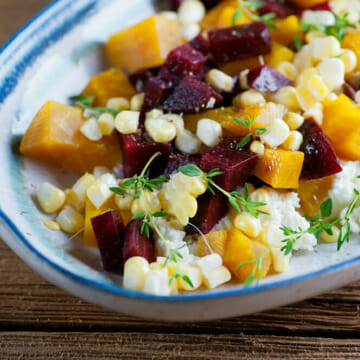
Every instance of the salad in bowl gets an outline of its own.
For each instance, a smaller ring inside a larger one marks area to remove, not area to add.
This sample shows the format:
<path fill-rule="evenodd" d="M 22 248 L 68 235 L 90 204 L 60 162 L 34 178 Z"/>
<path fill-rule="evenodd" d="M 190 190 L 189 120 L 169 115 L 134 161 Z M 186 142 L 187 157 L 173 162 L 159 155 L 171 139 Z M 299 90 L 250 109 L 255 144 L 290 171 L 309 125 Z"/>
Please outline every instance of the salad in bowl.
<path fill-rule="evenodd" d="M 274 0 L 175 0 L 164 10 L 111 36 L 104 47 L 109 68 L 93 77 L 80 94 L 74 94 L 66 105 L 49 99 L 38 111 L 21 140 L 20 151 L 23 156 L 79 173 L 78 179 L 71 187 L 61 188 L 49 182 L 40 184 L 35 200 L 45 214 L 44 225 L 51 230 L 66 232 L 69 243 L 80 237 L 83 246 L 97 248 L 102 266 L 109 273 L 123 274 L 122 287 L 159 296 L 218 288 L 228 283 L 254 286 L 264 277 L 287 271 L 293 255 L 304 256 L 315 251 L 319 242 L 331 243 L 339 252 L 352 235 L 360 233 L 360 32 L 359 5 L 357 1 Z"/>

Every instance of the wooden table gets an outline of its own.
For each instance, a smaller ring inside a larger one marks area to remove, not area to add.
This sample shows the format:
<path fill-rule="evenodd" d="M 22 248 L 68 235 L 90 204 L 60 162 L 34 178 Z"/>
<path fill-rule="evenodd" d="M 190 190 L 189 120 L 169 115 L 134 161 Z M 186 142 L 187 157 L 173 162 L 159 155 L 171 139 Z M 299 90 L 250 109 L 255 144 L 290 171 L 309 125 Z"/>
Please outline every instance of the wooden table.
<path fill-rule="evenodd" d="M 27 266 L 0 240 L 0 359 L 94 359 L 98 360 L 105 359 L 257 359 L 273 358 L 282 359 L 351 359 L 360 358 L 360 283 L 293 305 L 246 317 L 196 324 L 182 324 L 160 323 L 138 319 L 104 310 L 67 294 L 41 278 Z M 0 43 L 4 43 L 18 28 L 50 1 L 46 0 L 0 0 Z"/>

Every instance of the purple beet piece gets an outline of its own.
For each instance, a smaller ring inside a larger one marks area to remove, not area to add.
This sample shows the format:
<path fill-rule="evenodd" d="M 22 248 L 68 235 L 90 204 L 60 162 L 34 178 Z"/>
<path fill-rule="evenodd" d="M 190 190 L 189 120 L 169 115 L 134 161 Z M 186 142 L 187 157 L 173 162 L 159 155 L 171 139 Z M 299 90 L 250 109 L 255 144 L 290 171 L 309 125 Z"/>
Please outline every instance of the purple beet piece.
<path fill-rule="evenodd" d="M 265 65 L 250 69 L 247 77 L 248 85 L 258 91 L 263 92 L 273 92 L 283 87 L 289 86 L 293 84 L 293 82 L 270 66 Z"/>
<path fill-rule="evenodd" d="M 344 94 L 350 98 L 355 102 L 357 102 L 356 99 L 356 90 L 348 83 L 346 81 L 342 87 L 342 90 Z"/>
<path fill-rule="evenodd" d="M 215 196 L 209 192 L 206 193 L 197 198 L 198 204 L 198 209 L 197 213 L 194 218 L 190 219 L 190 223 L 191 223 L 197 227 L 205 234 L 209 233 L 219 222 L 226 214 L 228 210 L 228 201 L 226 197 L 222 194 L 216 190 Z M 186 230 L 189 235 L 197 232 L 191 225 L 186 227 Z"/>
<path fill-rule="evenodd" d="M 285 1 L 273 0 L 264 0 L 261 5 L 261 6 L 258 11 L 260 15 L 264 15 L 268 13 L 274 13 L 277 17 L 282 18 L 286 17 L 293 14 L 296 14 L 296 7 L 293 6 Z"/>
<path fill-rule="evenodd" d="M 326 1 L 321 3 L 305 9 L 299 9 L 298 12 L 298 16 L 301 17 L 304 11 L 308 10 L 317 11 L 332 11 L 332 10 L 328 1 Z"/>
<path fill-rule="evenodd" d="M 169 155 L 167 166 L 164 173 L 165 176 L 168 177 L 180 167 L 185 165 L 192 164 L 199 166 L 200 166 L 200 162 L 201 158 L 200 155 L 190 155 L 179 153 L 173 153 Z"/>
<path fill-rule="evenodd" d="M 130 177 L 141 172 L 143 168 L 152 155 L 158 151 L 162 155 L 155 159 L 151 166 L 151 171 L 152 177 L 162 173 L 166 165 L 167 159 L 171 151 L 171 143 L 157 143 L 145 136 L 138 134 L 128 134 L 130 135 L 120 134 L 122 148 L 124 159 L 125 172 L 126 176 Z"/>
<path fill-rule="evenodd" d="M 211 48 L 210 45 L 209 41 L 201 34 L 199 34 L 199 35 L 189 42 L 189 45 L 198 51 L 206 55 L 209 53 Z"/>
<path fill-rule="evenodd" d="M 307 119 L 299 130 L 302 134 L 304 139 L 300 149 L 305 153 L 305 157 L 301 175 L 301 179 L 307 180 L 316 179 L 335 174 L 343 170 L 342 169 L 336 156 L 335 152 L 327 138 L 320 127 L 313 118 Z"/>
<path fill-rule="evenodd" d="M 123 235 L 125 227 L 119 210 L 112 210 L 104 213 L 91 219 L 91 223 L 94 231 L 96 240 L 99 248 L 103 267 L 106 270 L 114 270 L 123 264 L 123 257 L 122 253 L 123 241 Z"/>
<path fill-rule="evenodd" d="M 136 219 L 129 223 L 125 229 L 124 242 L 123 249 L 122 249 L 124 261 L 132 257 L 139 256 L 144 258 L 150 263 L 155 261 L 155 243 L 151 229 L 150 230 L 150 235 L 148 238 L 145 233 L 146 232 L 141 233 L 141 227 L 143 222 L 142 219 Z"/>
<path fill-rule="evenodd" d="M 154 68 L 139 72 L 135 73 L 129 75 L 129 80 L 138 92 L 145 92 L 146 86 L 149 79 L 157 76 L 160 69 L 159 67 L 155 68 Z"/>
<path fill-rule="evenodd" d="M 270 53 L 272 49 L 272 44 L 268 27 L 263 21 L 233 27 L 213 30 L 209 32 L 209 39 L 211 46 L 212 52 L 217 63 L 225 63 L 237 60 L 240 60 Z"/>
<path fill-rule="evenodd" d="M 256 165 L 259 159 L 258 155 L 245 148 L 238 149 L 237 151 L 236 146 L 241 140 L 241 138 L 230 138 L 222 141 L 217 145 L 204 152 L 201 158 L 201 169 L 206 172 L 216 168 L 217 168 L 224 173 L 214 178 L 215 182 L 226 191 L 234 190 L 236 187 L 244 185 L 248 178 L 254 173 Z"/>
<path fill-rule="evenodd" d="M 149 111 L 160 106 L 166 98 L 170 91 L 171 87 L 170 83 L 162 79 L 153 77 L 149 79 L 146 86 L 145 93 L 144 102 L 142 108 L 142 115 Z"/>
<path fill-rule="evenodd" d="M 207 109 L 212 109 L 223 101 L 223 97 L 210 87 L 201 81 L 191 76 L 186 76 L 178 85 L 173 92 L 164 102 L 161 108 L 167 111 L 178 113 L 184 112 L 185 113 L 193 113 L 206 110 Z"/>
<path fill-rule="evenodd" d="M 177 85 L 181 79 L 188 75 L 200 75 L 202 72 L 207 59 L 205 55 L 188 44 L 184 44 L 172 50 L 168 55 L 163 66 L 162 66 L 160 71 L 158 77 L 163 80 L 172 83 L 172 85 Z"/>

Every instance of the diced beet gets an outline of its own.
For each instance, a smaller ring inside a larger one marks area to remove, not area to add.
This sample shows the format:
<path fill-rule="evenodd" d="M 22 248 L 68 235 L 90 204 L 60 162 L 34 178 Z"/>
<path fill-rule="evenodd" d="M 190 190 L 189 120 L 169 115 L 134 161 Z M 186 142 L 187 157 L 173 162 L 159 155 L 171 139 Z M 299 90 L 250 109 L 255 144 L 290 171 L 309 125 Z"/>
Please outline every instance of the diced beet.
<path fill-rule="evenodd" d="M 263 0 L 262 4 L 258 11 L 259 15 L 264 15 L 268 13 L 274 13 L 277 17 L 282 18 L 286 17 L 293 14 L 296 14 L 296 8 L 290 4 L 285 1 L 273 0 Z"/>
<path fill-rule="evenodd" d="M 200 155 L 190 155 L 179 153 L 173 153 L 169 156 L 167 166 L 164 173 L 165 176 L 168 177 L 180 167 L 189 164 L 194 164 L 198 166 L 200 166 L 200 162 L 201 158 Z"/>
<path fill-rule="evenodd" d="M 216 168 L 225 173 L 214 178 L 215 182 L 226 191 L 234 190 L 236 187 L 244 185 L 247 180 L 254 172 L 257 163 L 259 159 L 259 156 L 247 149 L 242 149 L 236 150 L 236 145 L 240 142 L 241 138 L 227 138 L 205 152 L 201 158 L 201 168 L 205 173 Z"/>
<path fill-rule="evenodd" d="M 123 264 L 123 256 L 122 252 L 123 242 L 123 238 L 125 227 L 119 210 L 112 210 L 104 213 L 91 219 L 91 223 L 94 231 L 96 240 L 99 248 L 104 270 L 114 270 Z"/>
<path fill-rule="evenodd" d="M 331 7 L 328 1 L 325 1 L 321 3 L 305 9 L 299 9 L 298 12 L 298 16 L 301 17 L 304 11 L 308 10 L 317 11 L 332 11 Z"/>
<path fill-rule="evenodd" d="M 188 75 L 200 75 L 202 72 L 207 59 L 205 55 L 188 44 L 184 44 L 174 49 L 169 53 L 163 66 L 162 66 L 158 76 L 161 79 L 167 82 L 171 82 L 173 85 L 177 85 L 181 79 Z"/>
<path fill-rule="evenodd" d="M 302 134 L 304 139 L 300 149 L 305 155 L 304 163 L 301 175 L 301 179 L 310 180 L 332 175 L 342 171 L 340 164 L 332 147 L 327 138 L 320 127 L 313 118 L 307 119 L 299 130 Z"/>
<path fill-rule="evenodd" d="M 357 73 L 357 72 L 349 76 L 348 80 L 347 78 L 347 83 L 356 91 L 360 90 L 360 73 Z"/>
<path fill-rule="evenodd" d="M 344 94 L 350 98 L 355 102 L 357 102 L 356 99 L 356 92 L 355 90 L 349 83 L 345 82 L 342 88 Z"/>
<path fill-rule="evenodd" d="M 148 238 L 145 233 L 141 233 L 142 219 L 136 219 L 129 223 L 126 228 L 125 231 L 123 250 L 122 249 L 124 261 L 132 257 L 139 256 L 144 258 L 150 263 L 155 261 L 155 243 L 151 229 L 150 230 L 150 237 Z"/>
<path fill-rule="evenodd" d="M 186 76 L 178 85 L 170 96 L 166 99 L 161 108 L 167 111 L 178 113 L 182 112 L 187 113 L 193 113 L 206 110 L 204 109 L 212 109 L 223 101 L 223 97 L 210 87 L 199 80 L 191 76 Z"/>
<path fill-rule="evenodd" d="M 197 227 L 205 234 L 209 233 L 219 222 L 226 214 L 228 210 L 228 201 L 226 197 L 222 194 L 216 190 L 215 196 L 209 192 L 206 193 L 197 198 L 198 204 L 198 209 L 197 213 L 194 218 L 190 219 L 190 223 L 191 223 Z M 192 234 L 197 231 L 189 224 L 186 228 L 187 233 Z"/>
<path fill-rule="evenodd" d="M 163 79 L 153 77 L 149 79 L 146 86 L 145 93 L 144 102 L 142 108 L 142 115 L 149 111 L 160 106 L 166 98 L 171 88 L 171 84 Z"/>
<path fill-rule="evenodd" d="M 272 45 L 269 30 L 265 23 L 261 21 L 234 27 L 213 30 L 209 32 L 209 39 L 211 46 L 212 52 L 217 63 L 226 63 L 231 61 L 240 60 L 270 53 L 272 49 Z"/>
<path fill-rule="evenodd" d="M 199 34 L 199 35 L 189 42 L 189 45 L 198 51 L 199 51 L 205 55 L 209 53 L 211 48 L 210 45 L 209 41 L 201 34 Z"/>
<path fill-rule="evenodd" d="M 261 92 L 273 92 L 283 87 L 289 86 L 293 84 L 293 82 L 270 66 L 265 65 L 250 69 L 247 76 L 247 81 L 249 86 Z"/>
<path fill-rule="evenodd" d="M 145 136 L 138 134 L 128 134 L 130 135 L 120 134 L 121 143 L 123 152 L 125 171 L 126 176 L 130 177 L 141 172 L 143 168 L 152 155 L 157 152 L 161 152 L 161 156 L 155 159 L 151 166 L 151 172 L 152 176 L 156 176 L 162 173 L 166 165 L 167 160 L 171 150 L 171 143 L 157 143 Z"/>
<path fill-rule="evenodd" d="M 156 77 L 160 69 L 159 67 L 158 67 L 135 73 L 129 75 L 129 80 L 138 92 L 145 92 L 146 86 L 149 79 L 153 77 Z"/>

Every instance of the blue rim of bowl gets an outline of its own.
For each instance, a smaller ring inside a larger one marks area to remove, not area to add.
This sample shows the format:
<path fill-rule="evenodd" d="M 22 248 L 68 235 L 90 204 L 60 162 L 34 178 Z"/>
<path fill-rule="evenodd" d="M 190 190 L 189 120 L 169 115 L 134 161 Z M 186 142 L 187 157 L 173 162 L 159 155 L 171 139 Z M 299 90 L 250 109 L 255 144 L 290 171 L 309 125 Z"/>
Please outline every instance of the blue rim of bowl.
<path fill-rule="evenodd" d="M 181 301 L 190 301 L 207 300 L 226 297 L 243 295 L 268 290 L 274 289 L 303 281 L 360 263 L 360 256 L 328 267 L 318 271 L 285 280 L 276 281 L 268 284 L 262 284 L 252 287 L 246 288 L 238 286 L 234 286 L 233 288 L 214 291 L 202 292 L 169 296 L 155 296 L 135 291 L 128 290 L 116 285 L 102 283 L 79 275 L 57 264 L 49 259 L 33 246 L 4 211 L 0 208 L 0 216 L 11 231 L 30 251 L 53 268 L 72 280 L 80 283 L 81 285 L 94 287 L 112 294 L 138 299 L 174 302 Z M 98 0 L 86 0 L 84 5 L 60 24 L 51 32 L 43 36 L 42 39 L 35 49 L 31 47 L 26 55 L 26 62 L 22 59 L 18 59 L 12 66 L 10 75 L 0 82 L 0 90 L 5 90 L 0 92 L 0 106 L 16 86 L 21 76 L 25 71 L 50 44 L 59 39 L 69 31 L 77 22 L 77 20 L 96 4 Z M 0 65 L 3 60 L 1 58 L 9 47 L 23 35 L 27 35 L 22 43 L 18 44 L 20 48 L 33 34 L 44 26 L 48 16 L 52 12 L 51 16 L 58 17 L 74 0 L 55 0 L 45 8 L 9 40 L 0 50 Z M 9 58 L 16 59 L 15 49 L 5 59 L 6 63 Z M 10 84 L 10 87 L 3 89 L 3 87 Z"/>

